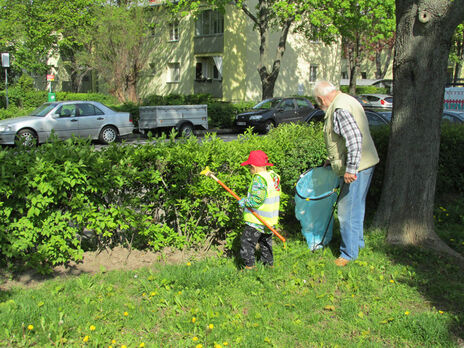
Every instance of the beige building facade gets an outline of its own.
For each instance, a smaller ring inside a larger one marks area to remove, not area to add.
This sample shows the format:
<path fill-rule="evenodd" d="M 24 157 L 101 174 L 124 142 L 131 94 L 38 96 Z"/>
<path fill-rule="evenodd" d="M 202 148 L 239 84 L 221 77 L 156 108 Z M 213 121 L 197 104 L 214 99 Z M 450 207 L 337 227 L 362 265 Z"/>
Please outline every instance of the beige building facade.
<path fill-rule="evenodd" d="M 153 37 L 153 50 L 149 65 L 138 86 L 139 96 L 178 94 L 196 94 L 207 93 L 223 101 L 260 100 L 262 90 L 260 77 L 258 73 L 259 51 L 259 34 L 254 30 L 252 21 L 239 9 L 229 5 L 223 15 L 217 11 L 205 10 L 195 19 L 189 16 L 172 22 L 157 23 Z M 341 72 L 341 44 L 327 45 L 317 42 L 312 42 L 300 34 L 290 32 L 288 37 L 279 75 L 275 85 L 274 96 L 310 95 L 315 81 L 319 79 L 326 79 L 337 82 Z M 266 53 L 266 64 L 269 70 L 276 55 L 279 33 L 275 32 L 270 35 Z"/>

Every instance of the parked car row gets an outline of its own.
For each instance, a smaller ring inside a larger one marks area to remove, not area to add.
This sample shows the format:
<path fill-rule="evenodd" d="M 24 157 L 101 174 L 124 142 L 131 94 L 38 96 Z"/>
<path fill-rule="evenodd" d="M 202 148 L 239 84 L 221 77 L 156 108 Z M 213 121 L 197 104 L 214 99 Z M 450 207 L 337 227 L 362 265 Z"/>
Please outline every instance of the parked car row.
<path fill-rule="evenodd" d="M 22 143 L 23 145 L 30 146 L 46 142 L 53 132 L 60 139 L 66 139 L 76 136 L 98 140 L 103 143 L 108 144 L 116 141 L 119 136 L 127 135 L 132 133 L 134 128 L 130 114 L 126 112 L 116 112 L 104 105 L 98 102 L 88 101 L 66 101 L 64 102 L 51 102 L 45 103 L 35 110 L 28 116 L 6 119 L 0 121 L 0 144 L 15 144 Z"/>

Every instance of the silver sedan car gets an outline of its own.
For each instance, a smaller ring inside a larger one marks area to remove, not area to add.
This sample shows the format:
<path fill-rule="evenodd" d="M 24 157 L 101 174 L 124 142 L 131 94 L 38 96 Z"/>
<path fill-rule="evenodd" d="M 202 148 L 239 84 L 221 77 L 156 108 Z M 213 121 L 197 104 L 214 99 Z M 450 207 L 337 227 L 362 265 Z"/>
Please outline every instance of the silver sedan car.
<path fill-rule="evenodd" d="M 0 144 L 16 144 L 21 143 L 29 146 L 46 142 L 52 132 L 60 139 L 65 139 L 75 136 L 90 138 L 106 144 L 116 141 L 119 136 L 127 135 L 132 133 L 134 129 L 131 115 L 126 112 L 116 112 L 102 104 L 98 102 L 88 101 L 66 101 L 62 102 L 53 102 L 45 103 L 27 116 L 7 119 L 0 121 Z"/>

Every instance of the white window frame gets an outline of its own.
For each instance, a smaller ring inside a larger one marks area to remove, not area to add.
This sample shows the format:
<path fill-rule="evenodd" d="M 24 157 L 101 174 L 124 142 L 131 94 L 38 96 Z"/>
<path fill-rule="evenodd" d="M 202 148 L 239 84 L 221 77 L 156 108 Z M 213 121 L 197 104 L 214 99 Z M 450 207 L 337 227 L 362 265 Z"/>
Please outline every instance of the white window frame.
<path fill-rule="evenodd" d="M 318 69 L 319 66 L 316 64 L 311 64 L 310 67 L 310 71 L 309 76 L 310 82 L 315 82 L 317 81 Z"/>
<path fill-rule="evenodd" d="M 176 83 L 180 82 L 180 63 L 178 62 L 171 62 L 173 63 L 168 63 L 168 70 L 167 83 Z"/>
<path fill-rule="evenodd" d="M 169 23 L 169 41 L 171 42 L 175 42 L 179 41 L 180 36 L 179 31 L 179 22 L 177 19 L 176 21 Z"/>

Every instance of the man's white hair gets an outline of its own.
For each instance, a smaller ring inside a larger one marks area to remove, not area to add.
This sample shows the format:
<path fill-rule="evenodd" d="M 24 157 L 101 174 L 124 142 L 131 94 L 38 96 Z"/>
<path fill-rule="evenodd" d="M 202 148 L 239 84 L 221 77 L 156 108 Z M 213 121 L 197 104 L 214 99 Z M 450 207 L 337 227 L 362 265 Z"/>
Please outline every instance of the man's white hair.
<path fill-rule="evenodd" d="M 336 86 L 334 86 L 331 82 L 323 80 L 318 80 L 315 84 L 313 91 L 313 95 L 316 97 L 321 96 L 326 96 L 332 92 L 337 90 Z"/>

